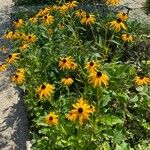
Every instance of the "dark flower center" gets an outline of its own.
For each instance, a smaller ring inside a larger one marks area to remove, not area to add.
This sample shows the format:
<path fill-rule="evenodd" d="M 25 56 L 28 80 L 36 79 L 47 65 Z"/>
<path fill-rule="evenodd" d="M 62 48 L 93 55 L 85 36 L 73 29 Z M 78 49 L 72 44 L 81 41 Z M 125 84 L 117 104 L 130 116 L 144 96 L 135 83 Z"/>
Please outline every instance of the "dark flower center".
<path fill-rule="evenodd" d="M 47 16 L 44 16 L 44 19 L 47 19 Z"/>
<path fill-rule="evenodd" d="M 8 58 L 12 58 L 12 55 L 9 55 Z"/>
<path fill-rule="evenodd" d="M 129 38 L 129 34 L 127 34 L 126 37 Z"/>
<path fill-rule="evenodd" d="M 68 61 L 65 59 L 63 59 L 63 63 L 66 63 Z"/>
<path fill-rule="evenodd" d="M 10 33 L 8 32 L 7 30 L 6 34 Z"/>
<path fill-rule="evenodd" d="M 121 23 L 122 22 L 121 18 L 118 18 L 117 21 L 117 23 Z"/>
<path fill-rule="evenodd" d="M 18 75 L 15 75 L 15 78 L 18 78 Z"/>
<path fill-rule="evenodd" d="M 17 24 L 19 21 L 20 20 L 16 20 Z"/>
<path fill-rule="evenodd" d="M 43 84 L 41 87 L 41 89 L 45 89 L 47 87 Z"/>
<path fill-rule="evenodd" d="M 90 16 L 88 15 L 86 15 L 87 20 Z"/>
<path fill-rule="evenodd" d="M 52 122 L 53 118 L 52 115 L 51 117 L 50 115 L 49 120 L 51 120 Z"/>
<path fill-rule="evenodd" d="M 95 64 L 92 62 L 90 62 L 90 66 L 93 66 Z"/>
<path fill-rule="evenodd" d="M 27 37 L 30 39 L 31 39 L 31 36 Z"/>
<path fill-rule="evenodd" d="M 121 15 L 125 16 L 127 14 L 124 13 Z"/>
<path fill-rule="evenodd" d="M 20 33 L 20 37 L 21 36 L 24 34 Z"/>
<path fill-rule="evenodd" d="M 78 108 L 78 113 L 82 113 L 83 112 L 83 108 Z"/>
<path fill-rule="evenodd" d="M 102 75 L 102 73 L 101 72 L 97 72 L 97 77 L 101 77 Z"/>
<path fill-rule="evenodd" d="M 140 77 L 141 81 L 144 77 L 142 76 Z"/>
<path fill-rule="evenodd" d="M 2 64 L 0 64 L 0 67 L 2 67 Z"/>

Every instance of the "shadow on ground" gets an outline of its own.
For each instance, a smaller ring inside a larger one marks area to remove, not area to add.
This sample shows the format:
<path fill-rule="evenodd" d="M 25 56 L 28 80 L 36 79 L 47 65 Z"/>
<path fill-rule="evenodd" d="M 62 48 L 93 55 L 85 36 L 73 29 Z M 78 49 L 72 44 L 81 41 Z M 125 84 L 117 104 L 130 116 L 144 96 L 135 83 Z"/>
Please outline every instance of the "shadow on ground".
<path fill-rule="evenodd" d="M 24 103 L 22 99 L 20 98 L 17 103 L 9 107 L 4 110 L 3 109 L 3 114 L 8 113 L 8 114 L 4 119 L 2 123 L 3 124 L 0 124 L 1 127 L 0 132 L 0 149 L 6 148 L 7 147 L 13 150 L 26 150 L 26 141 L 30 140 L 29 139 L 28 131 L 25 130 L 28 130 L 27 117 L 25 112 Z M 1 134 L 7 130 L 10 129 L 13 131 L 9 133 L 12 135 L 5 136 Z M 14 147 L 13 148 L 10 142 L 12 141 L 14 142 L 16 146 Z M 20 93 L 19 97 L 22 97 L 22 93 L 20 92 L 18 93 Z M 13 95 L 18 94 L 17 90 L 15 94 Z M 10 99 L 11 101 L 11 96 Z"/>

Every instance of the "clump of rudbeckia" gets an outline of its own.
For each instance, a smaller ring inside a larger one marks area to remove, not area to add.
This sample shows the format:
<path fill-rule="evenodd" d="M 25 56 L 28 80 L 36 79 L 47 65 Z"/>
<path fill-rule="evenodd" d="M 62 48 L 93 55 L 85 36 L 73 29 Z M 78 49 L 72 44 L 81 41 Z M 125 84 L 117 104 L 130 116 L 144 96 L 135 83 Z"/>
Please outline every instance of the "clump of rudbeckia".
<path fill-rule="evenodd" d="M 46 124 L 51 125 L 49 126 L 56 125 L 58 124 L 58 114 L 57 116 L 55 112 L 50 112 L 47 116 L 46 114 L 45 120 L 44 120 Z"/>
<path fill-rule="evenodd" d="M 128 18 L 128 17 L 127 13 L 125 13 L 121 11 L 120 10 L 117 14 L 117 17 L 121 19 L 122 21 L 126 21 Z"/>
<path fill-rule="evenodd" d="M 137 85 L 142 86 L 142 85 L 146 85 L 150 84 L 150 78 L 148 77 L 140 76 L 136 76 L 134 80 Z"/>
<path fill-rule="evenodd" d="M 132 42 L 133 40 L 133 36 L 129 34 L 122 34 L 122 36 L 121 37 L 124 42 Z"/>
<path fill-rule="evenodd" d="M 9 54 L 6 60 L 7 63 L 10 64 L 14 62 L 20 58 L 20 53 L 11 53 L 13 54 Z"/>
<path fill-rule="evenodd" d="M 19 46 L 19 50 L 22 52 L 25 51 L 29 48 L 29 44 L 25 43 L 23 43 Z"/>
<path fill-rule="evenodd" d="M 5 71 L 7 67 L 7 65 L 3 63 L 4 64 L 0 64 L 0 72 Z"/>
<path fill-rule="evenodd" d="M 38 87 L 36 91 L 40 99 L 44 98 L 48 98 L 49 97 L 54 93 L 54 89 L 55 89 L 54 85 L 48 84 L 44 83 L 46 84 L 43 84 Z"/>
<path fill-rule="evenodd" d="M 72 105 L 73 108 L 72 109 L 69 113 L 69 114 L 66 115 L 66 118 L 71 121 L 75 121 L 78 120 L 81 125 L 82 125 L 85 120 L 89 119 L 89 118 L 92 112 L 93 113 L 95 111 L 95 107 L 88 104 L 88 102 L 82 98 L 81 98 L 79 99 L 78 99 L 76 103 Z"/>
<path fill-rule="evenodd" d="M 69 9 L 67 5 L 65 4 L 60 6 L 59 5 L 58 9 L 61 14 L 65 14 L 68 10 Z"/>
<path fill-rule="evenodd" d="M 84 10 L 80 9 L 75 11 L 75 16 L 80 17 L 80 18 L 86 16 L 86 12 Z"/>
<path fill-rule="evenodd" d="M 119 4 L 120 0 L 105 0 L 107 5 L 115 6 Z"/>
<path fill-rule="evenodd" d="M 13 75 L 11 79 L 13 83 L 14 82 L 16 84 L 22 84 L 25 80 L 25 69 L 21 68 L 17 70 L 15 75 L 14 76 Z"/>
<path fill-rule="evenodd" d="M 106 87 L 108 84 L 109 78 L 106 74 L 99 71 L 94 71 L 96 72 L 91 72 L 89 76 L 89 83 L 93 85 L 93 87 L 97 87 L 105 85 L 104 86 Z"/>
<path fill-rule="evenodd" d="M 126 25 L 122 22 L 121 18 L 116 19 L 118 20 L 112 21 L 108 24 L 111 24 L 108 26 L 117 32 L 121 31 L 121 29 L 123 29 L 127 30 L 127 29 Z"/>
<path fill-rule="evenodd" d="M 80 24 L 90 25 L 95 24 L 96 20 L 94 15 L 88 14 L 84 16 L 83 17 L 80 22 L 82 23 Z"/>
<path fill-rule="evenodd" d="M 62 77 L 61 82 L 64 86 L 69 86 L 73 84 L 74 80 L 72 78 L 68 77 L 64 78 L 63 79 Z"/>
<path fill-rule="evenodd" d="M 16 28 L 22 28 L 20 27 L 24 26 L 24 22 L 23 19 L 19 19 L 15 21 L 14 20 L 13 24 L 15 27 Z"/>
<path fill-rule="evenodd" d="M 60 58 L 59 63 L 59 65 L 60 69 L 65 70 L 63 69 L 68 69 L 66 70 L 71 69 L 73 70 L 77 68 L 77 65 L 74 61 L 71 56 L 67 56 L 69 57 Z"/>
<path fill-rule="evenodd" d="M 88 72 L 92 72 L 97 71 L 97 69 L 99 66 L 98 62 L 93 60 L 91 61 L 90 61 L 86 63 L 84 68 L 87 69 Z"/>

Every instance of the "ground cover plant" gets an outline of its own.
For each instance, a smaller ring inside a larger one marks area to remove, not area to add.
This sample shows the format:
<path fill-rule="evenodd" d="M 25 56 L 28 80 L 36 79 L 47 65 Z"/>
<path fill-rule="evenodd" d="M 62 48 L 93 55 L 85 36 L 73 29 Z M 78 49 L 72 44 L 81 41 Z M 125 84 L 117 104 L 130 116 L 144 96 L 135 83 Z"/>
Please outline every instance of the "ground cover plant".
<path fill-rule="evenodd" d="M 33 16 L 27 20 L 20 19 L 13 21 L 14 30 L 5 32 L 3 38 L 8 40 L 12 43 L 13 47 L 10 54 L 6 57 L 6 63 L 0 65 L 0 71 L 4 71 L 11 63 L 17 69 L 12 73 L 10 78 L 15 84 L 20 86 L 25 93 L 24 97 L 27 110 L 29 116 L 32 139 L 32 149 L 39 150 L 54 150 L 58 149 L 79 150 L 135 150 L 146 150 L 150 149 L 150 90 L 149 86 L 150 82 L 150 61 L 147 53 L 138 52 L 139 47 L 136 46 L 135 41 L 143 38 L 135 32 L 136 28 L 128 21 L 128 15 L 126 12 L 110 13 L 104 16 L 96 11 L 92 12 L 79 7 L 77 1 L 72 1 L 58 5 L 52 5 L 40 10 Z M 119 1 L 115 0 L 107 0 L 106 3 L 109 7 L 117 5 Z M 5 52 L 5 47 L 2 48 Z"/>

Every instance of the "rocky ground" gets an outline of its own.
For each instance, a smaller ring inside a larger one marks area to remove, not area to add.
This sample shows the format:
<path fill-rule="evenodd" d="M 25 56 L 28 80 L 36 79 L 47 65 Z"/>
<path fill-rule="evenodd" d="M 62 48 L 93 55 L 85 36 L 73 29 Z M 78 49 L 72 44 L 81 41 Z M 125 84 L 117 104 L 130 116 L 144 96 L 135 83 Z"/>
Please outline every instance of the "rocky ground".
<path fill-rule="evenodd" d="M 25 150 L 26 141 L 28 140 L 28 136 L 27 117 L 25 111 L 23 100 L 20 95 L 21 92 L 10 82 L 9 74 L 11 73 L 12 68 L 9 68 L 8 70 L 2 73 L 0 71 L 0 150 Z M 0 37 L 2 36 L 4 31 L 10 26 L 10 14 L 12 11 L 13 5 L 12 0 L 0 0 Z M 1 50 L 0 53 L 0 64 L 4 62 L 8 52 L 4 53 Z M 12 47 L 1 38 L 0 39 L 0 50 L 3 45 L 7 45 L 8 50 Z"/>

